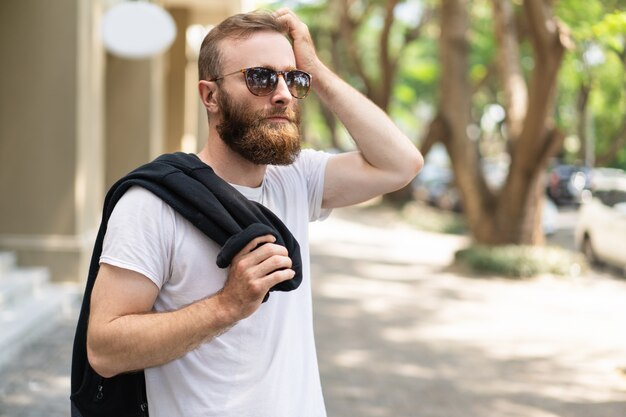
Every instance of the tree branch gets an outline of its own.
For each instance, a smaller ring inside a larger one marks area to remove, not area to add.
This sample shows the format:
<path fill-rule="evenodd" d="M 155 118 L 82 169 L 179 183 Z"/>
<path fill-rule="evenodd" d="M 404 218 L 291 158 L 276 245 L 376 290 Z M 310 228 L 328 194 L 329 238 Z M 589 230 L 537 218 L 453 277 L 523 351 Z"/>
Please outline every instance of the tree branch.
<path fill-rule="evenodd" d="M 496 38 L 498 46 L 498 64 L 500 79 L 504 96 L 504 106 L 506 110 L 509 138 L 514 141 L 518 139 L 522 130 L 528 104 L 528 92 L 519 60 L 519 41 L 514 21 L 514 14 L 512 6 L 509 0 L 493 0 Z"/>
<path fill-rule="evenodd" d="M 624 117 L 620 128 L 613 138 L 611 140 L 611 145 L 609 149 L 596 157 L 596 165 L 602 166 L 608 164 L 614 160 L 617 153 L 626 147 L 626 117 Z"/>
<path fill-rule="evenodd" d="M 426 8 L 423 12 L 419 23 L 414 27 L 406 31 L 404 35 L 404 41 L 403 45 L 405 46 L 409 44 L 419 38 L 424 27 L 428 23 L 433 19 L 435 14 L 433 8 Z"/>
<path fill-rule="evenodd" d="M 564 49 L 570 49 L 573 45 L 568 29 L 555 18 L 551 10 L 552 3 L 547 0 L 524 0 L 523 5 L 524 12 L 526 16 L 531 40 L 536 55 L 536 59 L 541 60 L 546 62 L 550 62 L 550 58 L 555 46 L 558 45 Z M 560 63 L 560 57 L 555 60 Z"/>
<path fill-rule="evenodd" d="M 371 81 L 365 72 L 361 57 L 358 50 L 358 46 L 355 37 L 355 29 L 363 20 L 363 15 L 358 19 L 353 19 L 349 14 L 350 0 L 343 0 L 339 20 L 340 18 L 340 32 L 346 46 L 348 56 L 351 62 L 353 71 L 355 72 L 362 81 L 365 87 L 365 94 L 370 98 L 373 91 L 373 87 Z"/>
<path fill-rule="evenodd" d="M 420 146 L 420 151 L 424 157 L 425 157 L 434 145 L 439 142 L 443 143 L 448 138 L 451 136 L 450 128 L 444 117 L 441 113 L 438 113 L 430 123 L 428 128 L 421 141 Z"/>
<path fill-rule="evenodd" d="M 420 21 L 416 26 L 409 29 L 405 31 L 403 38 L 403 42 L 400 47 L 398 53 L 393 60 L 393 65 L 397 66 L 400 59 L 407 47 L 421 36 L 422 31 L 426 24 L 430 22 L 430 20 L 434 18 L 434 11 L 430 8 L 426 8 L 422 14 Z"/>
<path fill-rule="evenodd" d="M 389 103 L 393 84 L 395 76 L 395 59 L 391 56 L 390 45 L 390 36 L 391 30 L 394 20 L 394 10 L 399 0 L 389 0 L 386 3 L 383 29 L 379 41 L 379 69 L 381 81 L 378 85 L 380 86 L 375 93 L 375 97 L 374 102 L 384 110 L 387 110 Z"/>

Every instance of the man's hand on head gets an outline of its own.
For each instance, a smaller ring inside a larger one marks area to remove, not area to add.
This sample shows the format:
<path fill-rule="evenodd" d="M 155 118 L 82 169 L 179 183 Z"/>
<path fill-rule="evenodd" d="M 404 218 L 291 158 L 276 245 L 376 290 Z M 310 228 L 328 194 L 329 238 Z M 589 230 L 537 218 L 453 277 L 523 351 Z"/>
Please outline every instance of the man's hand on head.
<path fill-rule="evenodd" d="M 287 8 L 280 8 L 274 14 L 278 21 L 283 25 L 289 36 L 292 39 L 297 68 L 313 74 L 315 73 L 317 67 L 320 63 L 319 59 L 316 53 L 315 46 L 307 25 L 299 19 L 299 18 L 294 12 Z"/>

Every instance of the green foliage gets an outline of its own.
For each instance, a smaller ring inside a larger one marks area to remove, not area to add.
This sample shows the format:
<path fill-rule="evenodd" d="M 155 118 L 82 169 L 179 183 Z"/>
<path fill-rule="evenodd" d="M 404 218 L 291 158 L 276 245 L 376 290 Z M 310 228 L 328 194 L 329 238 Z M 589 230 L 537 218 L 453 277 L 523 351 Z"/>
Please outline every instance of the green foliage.
<path fill-rule="evenodd" d="M 597 153 L 601 154 L 609 149 L 626 116 L 626 13 L 625 0 L 558 0 L 555 4 L 554 14 L 569 28 L 575 47 L 566 54 L 560 73 L 555 119 L 566 136 L 578 136 L 582 116 L 577 105 L 582 87 L 590 88 L 588 107 L 590 121 L 588 134 L 594 138 Z M 439 23 L 435 18 L 424 27 L 419 37 L 400 51 L 406 31 L 415 25 L 422 11 L 429 7 L 438 8 L 442 0 L 400 0 L 390 34 L 392 55 L 398 55 L 398 68 L 395 76 L 392 98 L 388 110 L 392 118 L 397 121 L 409 136 L 417 139 L 429 121 L 428 116 L 437 105 L 437 86 L 440 70 L 438 50 Z M 493 21 L 493 3 L 488 0 L 473 0 L 470 4 L 470 28 L 467 34 L 470 48 L 468 75 L 475 85 L 481 85 L 472 98 L 474 124 L 479 125 L 485 109 L 493 104 L 503 102 L 498 77 L 491 71 L 497 60 Z M 285 6 L 294 9 L 308 25 L 314 37 L 319 54 L 328 65 L 333 65 L 331 49 L 335 48 L 339 57 L 337 72 L 356 88 L 365 91 L 365 85 L 352 64 L 343 40 L 338 35 L 338 2 L 331 0 L 265 0 L 266 6 L 274 9 Z M 356 31 L 357 48 L 361 57 L 363 70 L 375 85 L 380 83 L 379 45 L 386 0 L 362 0 L 352 2 L 350 12 L 354 18 L 364 16 Z M 520 35 L 520 63 L 526 74 L 534 67 L 534 59 L 531 47 L 521 26 Z M 323 118 L 312 114 L 319 105 L 310 105 L 306 122 L 320 140 L 329 133 Z M 626 148 L 616 154 L 612 165 L 626 168 Z M 516 13 L 522 17 L 522 1 L 511 0 Z M 581 156 L 577 152 L 567 155 L 569 160 L 576 160 Z"/>
<path fill-rule="evenodd" d="M 419 137 L 418 133 L 429 120 L 420 120 L 418 113 L 419 109 L 434 106 L 439 70 L 437 51 L 437 22 L 432 22 L 426 26 L 416 40 L 407 45 L 404 44 L 406 32 L 416 26 L 425 7 L 434 7 L 434 0 L 401 0 L 395 10 L 395 19 L 391 27 L 389 48 L 392 57 L 398 59 L 390 103 L 387 109 L 390 115 L 410 137 Z M 291 7 L 307 24 L 315 41 L 318 53 L 323 61 L 332 68 L 344 79 L 356 88 L 365 93 L 365 83 L 360 77 L 348 52 L 347 45 L 340 35 L 339 24 L 338 2 L 330 0 L 265 0 L 265 8 Z M 355 27 L 355 38 L 357 50 L 362 63 L 361 68 L 373 85 L 381 85 L 380 50 L 380 38 L 384 24 L 386 0 L 364 0 L 353 2 L 349 11 L 350 15 L 361 23 Z M 313 133 L 309 135 L 321 139 L 328 131 L 323 118 L 311 114 L 320 106 L 316 104 L 310 106 L 305 122 L 308 126 L 307 131 L 318 130 L 319 134 Z M 315 101 L 315 97 L 311 96 L 307 101 Z M 335 55 L 339 60 L 333 59 L 333 48 Z"/>
<path fill-rule="evenodd" d="M 437 47 L 436 40 L 431 37 L 425 37 L 407 47 L 400 58 L 398 72 L 389 110 L 393 118 L 403 125 L 403 129 L 412 137 L 418 136 L 416 133 L 421 131 L 430 120 L 421 117 L 419 108 L 432 108 L 436 100 L 437 83 L 439 75 L 439 63 L 437 59 Z"/>
<path fill-rule="evenodd" d="M 489 246 L 477 245 L 458 251 L 455 256 L 457 261 L 480 273 L 494 274 L 514 278 L 526 278 L 544 274 L 551 274 L 565 276 L 578 275 L 587 267 L 583 257 L 579 254 L 557 247 L 520 246 L 513 245 L 499 246 Z"/>
<path fill-rule="evenodd" d="M 595 70 L 594 86 L 596 87 L 591 97 L 591 107 L 594 117 L 595 124 L 596 148 L 600 154 L 611 145 L 610 140 L 614 137 L 615 133 L 620 127 L 626 115 L 626 95 L 623 90 L 626 88 L 625 73 L 625 69 L 616 55 L 607 55 L 605 64 Z M 625 157 L 626 152 L 622 152 Z"/>
<path fill-rule="evenodd" d="M 587 38 L 590 36 L 589 30 L 594 23 L 599 21 L 604 12 L 604 7 L 602 2 L 594 0 L 559 0 L 556 4 L 556 15 L 567 24 L 576 40 Z"/>
<path fill-rule="evenodd" d="M 624 57 L 626 45 L 626 14 L 622 0 L 605 1 L 591 0 L 559 0 L 557 14 L 570 28 L 576 46 L 565 59 L 559 78 L 559 98 L 557 120 L 560 126 L 569 134 L 577 134 L 576 128 L 581 121 L 576 104 L 582 88 L 590 88 L 589 108 L 591 125 L 588 134 L 595 139 L 596 154 L 602 154 L 610 148 L 626 117 L 626 61 Z M 626 168 L 626 149 L 621 149 L 614 157 L 612 165 Z"/>
<path fill-rule="evenodd" d="M 494 33 L 492 7 L 492 1 L 478 0 L 473 3 L 470 16 L 470 25 L 469 42 L 471 46 L 470 61 L 470 79 L 477 84 L 487 73 L 487 67 L 495 60 L 496 47 Z"/>
<path fill-rule="evenodd" d="M 605 45 L 612 50 L 619 54 L 623 53 L 625 47 L 626 31 L 626 12 L 621 11 L 619 12 L 616 11 L 605 15 L 602 21 L 593 25 L 591 29 L 596 39 L 601 43 Z"/>

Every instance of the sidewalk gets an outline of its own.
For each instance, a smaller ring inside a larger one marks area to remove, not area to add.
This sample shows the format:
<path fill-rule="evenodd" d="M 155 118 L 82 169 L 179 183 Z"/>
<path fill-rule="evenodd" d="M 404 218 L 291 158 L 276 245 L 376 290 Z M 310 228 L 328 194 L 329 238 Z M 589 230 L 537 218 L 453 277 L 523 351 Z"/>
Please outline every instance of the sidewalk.
<path fill-rule="evenodd" d="M 573 279 L 546 277 L 525 281 L 460 276 L 448 266 L 454 250 L 464 244 L 463 238 L 414 231 L 378 214 L 362 225 L 350 221 L 364 213 L 349 209 L 314 227 L 311 232 L 317 337 L 323 386 L 330 417 L 622 417 L 626 415 L 626 377 L 617 370 L 626 365 L 626 281 L 595 273 Z"/>
<path fill-rule="evenodd" d="M 319 360 L 329 417 L 623 417 L 626 413 L 626 378 L 616 369 L 626 365 L 626 281 L 599 274 L 569 280 L 545 277 L 524 281 L 464 277 L 448 267 L 454 251 L 465 243 L 465 238 L 421 232 L 405 227 L 387 213 L 360 208 L 338 210 L 326 221 L 312 225 L 311 238 L 315 317 Z M 25 351 L 19 361 L 0 371 L 0 417 L 68 417 L 69 368 L 75 317 L 71 317 Z"/>
<path fill-rule="evenodd" d="M 78 311 L 77 305 L 75 311 L 62 318 L 58 325 L 25 349 L 17 360 L 0 370 L 0 417 L 69 417 L 70 369 L 72 344 Z"/>

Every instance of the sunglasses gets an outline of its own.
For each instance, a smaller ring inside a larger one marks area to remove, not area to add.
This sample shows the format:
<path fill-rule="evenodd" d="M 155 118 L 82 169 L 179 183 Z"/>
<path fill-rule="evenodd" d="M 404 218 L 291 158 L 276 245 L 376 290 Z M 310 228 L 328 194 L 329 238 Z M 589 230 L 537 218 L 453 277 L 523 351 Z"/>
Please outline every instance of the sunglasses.
<path fill-rule="evenodd" d="M 305 98 L 309 94 L 311 83 L 311 75 L 306 72 L 300 70 L 280 71 L 262 67 L 252 67 L 243 69 L 208 80 L 209 81 L 216 81 L 224 78 L 228 76 L 240 73 L 244 74 L 247 88 L 253 95 L 260 96 L 266 96 L 272 93 L 277 88 L 279 76 L 283 77 L 290 93 L 294 98 L 301 99 Z"/>

